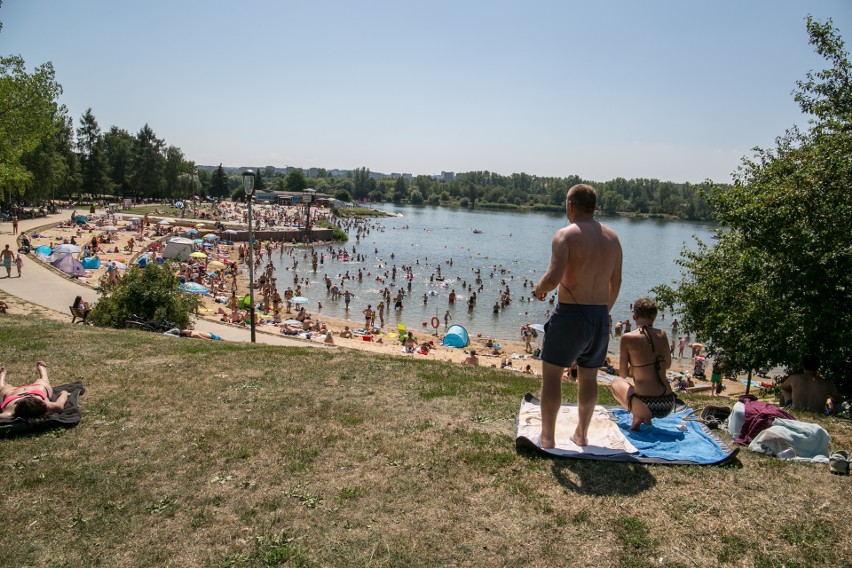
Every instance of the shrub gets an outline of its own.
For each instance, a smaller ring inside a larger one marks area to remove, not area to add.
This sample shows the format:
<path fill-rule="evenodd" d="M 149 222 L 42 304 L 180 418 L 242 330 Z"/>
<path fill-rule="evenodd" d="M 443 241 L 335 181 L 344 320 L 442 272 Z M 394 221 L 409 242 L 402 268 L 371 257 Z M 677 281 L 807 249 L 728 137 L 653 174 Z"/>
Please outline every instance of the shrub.
<path fill-rule="evenodd" d="M 177 288 L 179 283 L 172 268 L 167 265 L 151 264 L 145 268 L 135 267 L 131 268 L 124 277 L 113 284 L 107 283 L 102 286 L 99 292 L 102 296 L 94 306 L 87 320 L 95 325 L 105 327 L 123 328 L 127 319 L 133 315 L 149 320 L 165 319 L 176 323 L 177 327 L 184 328 L 189 326 L 191 312 L 197 308 L 197 297 L 181 294 Z"/>

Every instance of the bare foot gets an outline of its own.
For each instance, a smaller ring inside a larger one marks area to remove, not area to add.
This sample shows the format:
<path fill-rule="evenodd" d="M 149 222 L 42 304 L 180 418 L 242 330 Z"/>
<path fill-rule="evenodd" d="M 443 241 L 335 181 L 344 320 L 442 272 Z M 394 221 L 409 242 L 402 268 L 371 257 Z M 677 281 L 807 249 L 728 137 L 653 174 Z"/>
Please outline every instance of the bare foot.
<path fill-rule="evenodd" d="M 573 436 L 572 434 L 571 440 L 578 446 L 584 446 L 588 444 L 586 437 L 579 434 L 579 433 L 575 432 Z"/>
<path fill-rule="evenodd" d="M 5 367 L 0 367 L 0 387 L 4 386 L 5 385 L 6 371 Z"/>
<path fill-rule="evenodd" d="M 47 377 L 47 364 L 43 361 L 37 361 L 36 365 L 39 375 L 41 379 L 46 379 Z"/>
<path fill-rule="evenodd" d="M 540 443 L 540 447 L 544 449 L 552 449 L 556 447 L 554 439 L 542 437 Z"/>

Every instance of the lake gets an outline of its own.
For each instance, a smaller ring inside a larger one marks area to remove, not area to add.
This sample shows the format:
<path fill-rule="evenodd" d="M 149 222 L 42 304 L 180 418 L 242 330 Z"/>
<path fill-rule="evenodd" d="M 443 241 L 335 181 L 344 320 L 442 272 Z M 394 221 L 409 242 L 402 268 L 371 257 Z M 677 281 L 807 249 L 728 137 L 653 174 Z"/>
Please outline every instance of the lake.
<path fill-rule="evenodd" d="M 353 278 L 344 284 L 354 295 L 348 316 L 361 328 L 363 324 L 362 310 L 369 304 L 376 306 L 380 299 L 379 292 L 387 285 L 395 296 L 398 284 L 406 293 L 403 309 L 386 315 L 386 324 L 404 323 L 414 329 L 422 329 L 421 323 L 437 315 L 443 321 L 443 314 L 449 309 L 453 324 L 463 325 L 471 334 L 518 340 L 520 327 L 526 323 L 545 323 L 547 311 L 553 307 L 546 302 L 520 301 L 530 297 L 531 290 L 522 286 L 526 278 L 537 282 L 549 264 L 551 237 L 557 229 L 568 224 L 564 213 L 486 211 L 435 207 L 396 206 L 386 203 L 376 207 L 401 216 L 372 219 L 370 232 L 358 241 L 351 230 L 349 243 L 335 247 L 366 256 L 363 262 L 333 260 L 325 248 L 317 248 L 324 253 L 323 263 L 313 273 L 309 258 L 299 258 L 298 277 L 310 279 L 310 284 L 303 286 L 303 295 L 311 299 L 311 312 L 322 302 L 321 316 L 347 319 L 343 300 L 333 301 L 327 295 L 323 278 L 326 273 L 336 284 L 347 271 Z M 619 298 L 612 312 L 613 322 L 630 317 L 629 304 L 656 285 L 673 282 L 681 274 L 676 262 L 683 247 L 695 248 L 695 237 L 711 243 L 713 224 L 690 221 L 605 217 L 600 220 L 618 232 L 623 248 L 623 282 Z M 274 254 L 273 259 L 280 288 L 293 284 L 292 261 Z M 462 289 L 462 283 L 475 283 L 475 271 L 479 269 L 484 287 L 472 312 L 467 308 L 468 292 Z M 507 284 L 514 301 L 495 316 L 491 309 Z M 409 293 L 402 265 L 413 267 L 414 279 Z M 429 282 L 439 264 L 445 281 Z M 456 304 L 448 305 L 448 294 L 454 289 L 457 295 Z M 389 276 L 393 265 L 398 269 L 395 283 Z M 359 283 L 355 277 L 360 267 L 364 280 Z M 388 273 L 384 285 L 375 281 L 377 276 L 383 277 Z M 424 292 L 428 303 L 423 303 Z"/>

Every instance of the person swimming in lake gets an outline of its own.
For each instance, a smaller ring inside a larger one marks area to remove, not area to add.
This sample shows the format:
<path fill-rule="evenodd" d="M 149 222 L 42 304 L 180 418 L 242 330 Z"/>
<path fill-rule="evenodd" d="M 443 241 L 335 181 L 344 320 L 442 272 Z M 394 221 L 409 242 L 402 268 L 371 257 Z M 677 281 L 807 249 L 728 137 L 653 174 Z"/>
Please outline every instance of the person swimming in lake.
<path fill-rule="evenodd" d="M 62 412 L 70 394 L 64 391 L 59 394 L 56 401 L 51 401 L 53 390 L 50 384 L 47 373 L 47 364 L 43 361 L 37 361 L 36 366 L 39 377 L 34 383 L 18 387 L 6 385 L 5 381 L 7 373 L 6 368 L 0 367 L 0 415 L 0 419 L 29 418 L 40 418 L 50 414 Z"/>

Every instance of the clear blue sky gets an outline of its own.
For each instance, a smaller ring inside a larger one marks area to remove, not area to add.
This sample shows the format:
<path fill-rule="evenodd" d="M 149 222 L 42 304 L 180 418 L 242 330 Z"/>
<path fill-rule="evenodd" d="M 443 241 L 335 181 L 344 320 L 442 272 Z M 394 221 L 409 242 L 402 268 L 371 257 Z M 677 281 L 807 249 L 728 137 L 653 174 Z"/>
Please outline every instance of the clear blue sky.
<path fill-rule="evenodd" d="M 790 126 L 807 124 L 789 93 L 808 70 L 824 67 L 807 41 L 804 20 L 809 13 L 821 20 L 831 17 L 851 49 L 852 43 L 852 0 L 565 1 L 245 0 L 4 0 L 1 10 L 0 54 L 21 54 L 30 66 L 52 60 L 64 92 L 61 99 L 77 122 L 90 106 L 103 131 L 114 125 L 135 133 L 146 123 L 198 164 L 320 167 L 425 174 L 476 170 L 556 176 L 578 175 L 598 182 L 616 177 L 650 177 L 676 181 L 727 180 L 753 146 L 767 147 Z"/>

